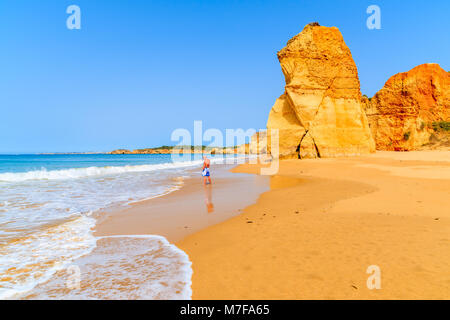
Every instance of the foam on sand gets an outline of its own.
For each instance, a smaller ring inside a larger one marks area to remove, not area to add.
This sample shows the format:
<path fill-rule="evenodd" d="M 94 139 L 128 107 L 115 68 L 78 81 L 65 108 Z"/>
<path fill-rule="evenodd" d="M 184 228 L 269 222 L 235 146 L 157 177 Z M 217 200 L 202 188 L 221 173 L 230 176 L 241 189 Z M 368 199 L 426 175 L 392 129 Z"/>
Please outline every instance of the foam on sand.
<path fill-rule="evenodd" d="M 76 219 L 73 219 L 61 224 L 48 226 L 39 231 L 25 236 L 0 243 L 0 299 L 12 298 L 17 295 L 32 290 L 36 285 L 47 281 L 58 271 L 66 267 L 72 261 L 88 253 L 95 248 L 96 242 L 95 238 L 92 234 L 91 229 L 95 224 L 95 219 L 83 215 Z"/>
<path fill-rule="evenodd" d="M 186 253 L 169 243 L 164 237 L 152 235 L 128 235 L 126 236 L 110 236 L 98 238 L 96 248 L 88 255 L 76 261 L 72 266 L 78 266 L 80 273 L 80 282 L 79 288 L 67 288 L 67 280 L 73 278 L 73 274 L 66 270 L 62 270 L 46 283 L 38 286 L 29 294 L 22 298 L 29 299 L 165 299 L 190 299 L 192 294 L 191 287 L 191 280 L 192 274 L 191 263 Z"/>

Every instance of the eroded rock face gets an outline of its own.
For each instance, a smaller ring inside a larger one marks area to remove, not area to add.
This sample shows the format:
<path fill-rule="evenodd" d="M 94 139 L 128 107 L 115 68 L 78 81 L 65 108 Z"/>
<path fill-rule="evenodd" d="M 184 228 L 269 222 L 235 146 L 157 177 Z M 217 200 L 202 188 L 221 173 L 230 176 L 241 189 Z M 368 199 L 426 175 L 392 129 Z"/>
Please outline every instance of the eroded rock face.
<path fill-rule="evenodd" d="M 267 125 L 269 137 L 272 129 L 279 129 L 280 153 L 280 158 L 298 158 L 331 157 L 364 154 L 375 151 L 375 145 L 370 132 L 366 116 L 362 108 L 361 101 L 360 85 L 356 66 L 339 30 L 334 27 L 326 27 L 311 25 L 307 25 L 301 33 L 290 40 L 285 47 L 277 54 L 285 77 L 285 92 L 276 102 L 270 113 Z M 271 155 L 276 156 L 273 151 Z"/>
<path fill-rule="evenodd" d="M 249 147 L 249 152 L 252 154 L 266 154 L 267 150 L 267 132 L 265 131 L 258 131 L 260 132 L 256 132 L 251 138 L 251 141 Z"/>
<path fill-rule="evenodd" d="M 270 112 L 267 124 L 267 146 L 268 152 L 275 156 L 278 152 L 280 158 L 298 158 L 298 147 L 302 138 L 306 133 L 306 129 L 301 125 L 287 99 L 286 94 L 284 94 L 276 100 L 275 104 Z M 278 136 L 272 138 L 271 129 L 278 129 Z M 278 150 L 272 150 L 272 145 L 274 146 L 278 145 Z"/>
<path fill-rule="evenodd" d="M 112 154 L 131 154 L 131 151 L 126 149 L 119 149 L 115 150 L 109 153 Z"/>
<path fill-rule="evenodd" d="M 367 114 L 369 118 L 374 139 L 378 150 L 405 151 L 415 150 L 428 143 L 433 132 L 432 123 L 440 121 L 450 121 L 450 74 L 437 64 L 425 64 L 418 66 L 407 72 L 396 74 L 387 81 L 385 85 L 367 104 Z"/>

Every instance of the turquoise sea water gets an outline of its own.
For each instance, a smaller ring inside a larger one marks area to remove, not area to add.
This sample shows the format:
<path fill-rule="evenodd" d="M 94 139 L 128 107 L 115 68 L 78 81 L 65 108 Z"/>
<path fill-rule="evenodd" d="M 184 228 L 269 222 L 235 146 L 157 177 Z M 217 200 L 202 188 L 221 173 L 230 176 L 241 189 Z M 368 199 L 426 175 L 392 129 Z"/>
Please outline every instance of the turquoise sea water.
<path fill-rule="evenodd" d="M 75 154 L 71 155 L 0 155 L 0 298 L 8 298 L 31 290 L 38 284 L 49 280 L 53 274 L 75 259 L 83 256 L 95 249 L 97 240 L 93 235 L 92 228 L 96 225 L 95 213 L 113 206 L 123 206 L 133 202 L 163 195 L 181 188 L 186 177 L 199 175 L 202 161 L 199 155 L 173 160 L 170 155 L 142 155 Z M 212 159 L 212 163 L 221 162 L 222 157 Z"/>
<path fill-rule="evenodd" d="M 99 154 L 74 154 L 28 155 L 0 155 L 0 173 L 13 173 L 34 171 L 43 170 L 57 170 L 77 168 L 116 166 L 151 164 L 158 164 L 171 162 L 171 155 L 161 154 L 163 155 L 121 155 Z M 190 160 L 195 160 L 192 156 Z"/>

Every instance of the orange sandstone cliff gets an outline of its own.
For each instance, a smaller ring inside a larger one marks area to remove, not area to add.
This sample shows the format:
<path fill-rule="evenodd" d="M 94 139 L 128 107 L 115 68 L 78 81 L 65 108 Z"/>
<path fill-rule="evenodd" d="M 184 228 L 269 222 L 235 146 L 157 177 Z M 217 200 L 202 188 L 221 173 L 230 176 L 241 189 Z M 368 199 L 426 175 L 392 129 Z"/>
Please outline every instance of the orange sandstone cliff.
<path fill-rule="evenodd" d="M 415 150 L 428 143 L 434 132 L 433 125 L 437 122 L 450 122 L 450 74 L 437 64 L 422 64 L 407 72 L 397 74 L 391 77 L 384 86 L 371 100 L 363 99 L 373 136 L 378 150 L 404 151 Z"/>
<path fill-rule="evenodd" d="M 349 49 L 345 43 L 340 31 L 335 27 L 326 27 L 310 24 L 305 27 L 301 33 L 288 41 L 287 46 L 277 53 L 285 79 L 286 84 L 284 93 L 275 103 L 270 113 L 267 124 L 268 134 L 268 143 L 267 147 L 273 156 L 277 156 L 275 151 L 271 147 L 271 142 L 274 138 L 271 129 L 279 129 L 279 158 L 308 158 L 356 155 L 374 152 L 375 146 L 361 102 L 360 84 L 357 69 Z"/>

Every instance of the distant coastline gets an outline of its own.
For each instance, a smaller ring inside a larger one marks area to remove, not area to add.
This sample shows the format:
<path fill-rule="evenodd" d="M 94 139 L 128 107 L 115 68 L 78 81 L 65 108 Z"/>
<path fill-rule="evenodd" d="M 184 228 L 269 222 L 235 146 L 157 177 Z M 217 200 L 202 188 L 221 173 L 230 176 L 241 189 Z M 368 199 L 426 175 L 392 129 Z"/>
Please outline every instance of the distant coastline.
<path fill-rule="evenodd" d="M 153 148 L 148 148 L 131 150 L 125 149 L 117 149 L 110 152 L 107 154 L 170 154 L 174 153 L 187 154 L 200 154 L 204 153 L 217 154 L 233 154 L 248 153 L 249 144 L 231 147 L 219 147 L 197 146 L 164 146 Z"/>
<path fill-rule="evenodd" d="M 137 149 L 132 150 L 123 148 L 116 149 L 112 151 L 92 152 L 54 152 L 36 153 L 36 155 L 91 155 L 110 154 L 114 155 L 127 154 L 172 154 L 176 149 L 179 153 L 200 154 L 204 153 L 219 154 L 221 153 L 226 154 L 231 154 L 248 153 L 248 145 L 249 144 L 231 147 L 219 147 L 197 146 L 163 146 L 151 148 L 147 148 Z"/>
<path fill-rule="evenodd" d="M 110 152 L 49 152 L 47 153 L 37 153 L 37 155 L 81 155 L 98 154 L 110 154 Z"/>

